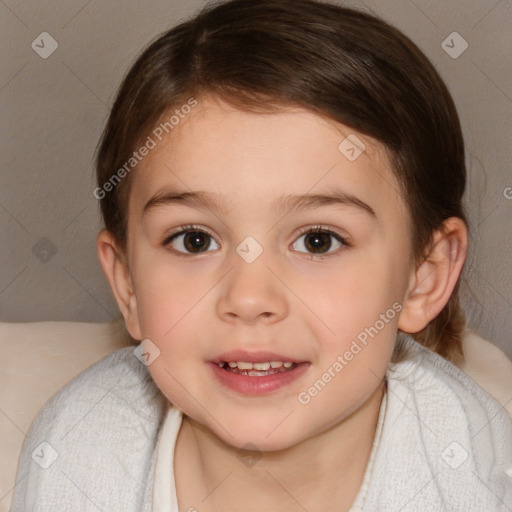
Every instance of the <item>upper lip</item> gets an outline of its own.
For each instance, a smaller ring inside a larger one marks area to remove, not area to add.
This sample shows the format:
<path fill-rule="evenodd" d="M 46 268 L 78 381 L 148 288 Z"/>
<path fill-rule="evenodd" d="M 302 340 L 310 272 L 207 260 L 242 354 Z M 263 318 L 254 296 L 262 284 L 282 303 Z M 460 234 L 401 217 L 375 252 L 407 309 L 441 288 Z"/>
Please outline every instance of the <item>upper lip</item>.
<path fill-rule="evenodd" d="M 276 361 L 297 363 L 304 362 L 293 357 L 288 356 L 268 351 L 254 351 L 250 352 L 242 350 L 231 350 L 233 351 L 226 352 L 209 361 L 216 364 L 224 362 L 228 362 L 239 361 L 256 363 L 265 362 Z"/>

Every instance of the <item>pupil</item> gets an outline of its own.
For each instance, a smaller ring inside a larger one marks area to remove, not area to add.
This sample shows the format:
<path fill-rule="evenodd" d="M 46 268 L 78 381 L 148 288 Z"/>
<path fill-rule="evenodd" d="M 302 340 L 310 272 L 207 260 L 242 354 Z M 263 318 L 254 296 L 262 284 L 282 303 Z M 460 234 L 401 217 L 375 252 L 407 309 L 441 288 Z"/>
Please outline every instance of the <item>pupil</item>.
<path fill-rule="evenodd" d="M 190 232 L 185 235 L 185 245 L 188 250 L 192 252 L 196 250 L 204 247 L 208 247 L 208 244 L 204 241 L 204 237 L 209 235 L 203 233 L 197 232 Z"/>
<path fill-rule="evenodd" d="M 306 238 L 306 244 L 307 248 L 313 252 L 322 252 L 322 241 L 327 245 L 326 250 L 330 249 L 330 235 L 327 233 L 310 233 Z M 309 243 L 311 240 L 312 244 Z"/>

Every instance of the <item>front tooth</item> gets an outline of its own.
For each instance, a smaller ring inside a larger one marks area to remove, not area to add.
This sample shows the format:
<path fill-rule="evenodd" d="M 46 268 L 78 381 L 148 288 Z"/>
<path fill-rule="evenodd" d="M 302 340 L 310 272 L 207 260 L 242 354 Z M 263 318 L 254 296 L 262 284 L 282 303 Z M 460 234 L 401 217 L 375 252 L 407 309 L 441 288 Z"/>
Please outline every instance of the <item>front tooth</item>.
<path fill-rule="evenodd" d="M 287 362 L 283 363 L 283 364 L 285 368 L 289 368 L 291 367 L 293 363 L 291 362 Z"/>
<path fill-rule="evenodd" d="M 229 367 L 231 368 L 235 368 L 237 365 L 237 363 L 235 362 L 228 362 Z"/>
<path fill-rule="evenodd" d="M 260 363 L 253 363 L 253 366 L 255 370 L 268 370 L 270 367 L 270 363 L 268 362 L 264 362 Z"/>
<path fill-rule="evenodd" d="M 253 363 L 249 362 L 238 361 L 237 363 L 236 363 L 239 369 L 244 370 L 249 370 L 253 369 Z"/>
<path fill-rule="evenodd" d="M 284 364 L 280 361 L 271 361 L 270 364 L 271 367 L 274 368 L 279 368 Z"/>

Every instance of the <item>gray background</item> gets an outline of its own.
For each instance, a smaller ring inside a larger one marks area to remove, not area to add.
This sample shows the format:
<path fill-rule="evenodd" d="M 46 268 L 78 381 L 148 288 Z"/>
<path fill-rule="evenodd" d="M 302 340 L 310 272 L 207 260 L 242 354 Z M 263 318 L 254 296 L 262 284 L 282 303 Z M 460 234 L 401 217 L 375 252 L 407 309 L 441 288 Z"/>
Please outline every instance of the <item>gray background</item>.
<path fill-rule="evenodd" d="M 43 2 L 0 0 L 1 36 L 4 55 L 0 80 L 0 103 L 3 114 L 0 159 L 0 232 L 3 238 L 0 260 L 0 320 L 15 322 L 54 320 L 104 322 L 120 315 L 96 257 L 95 236 L 101 227 L 97 202 L 93 197 L 93 154 L 120 81 L 143 47 L 154 37 L 195 12 L 206 2 L 199 0 L 118 1 L 50 0 Z M 368 0 L 349 4 L 378 14 L 410 36 L 435 64 L 453 95 L 460 114 L 465 137 L 470 177 L 467 198 L 470 212 L 471 246 L 463 281 L 463 294 L 470 325 L 512 356 L 512 295 L 510 264 L 512 257 L 511 219 L 512 201 L 511 153 L 512 55 L 510 32 L 512 21 L 510 0 Z M 59 43 L 56 51 L 44 60 L 31 46 L 46 31 Z M 455 59 L 443 49 L 443 41 L 458 51 L 461 41 L 447 37 L 456 31 L 468 42 L 468 49 Z"/>

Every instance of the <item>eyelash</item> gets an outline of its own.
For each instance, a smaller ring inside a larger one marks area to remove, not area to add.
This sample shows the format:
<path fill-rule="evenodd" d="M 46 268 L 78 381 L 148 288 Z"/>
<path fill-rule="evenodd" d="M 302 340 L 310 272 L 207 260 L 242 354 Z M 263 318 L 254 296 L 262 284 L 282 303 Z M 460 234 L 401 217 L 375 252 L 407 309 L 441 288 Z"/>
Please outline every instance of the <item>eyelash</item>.
<path fill-rule="evenodd" d="M 345 237 L 325 226 L 320 225 L 316 225 L 301 229 L 297 236 L 296 241 L 305 234 L 310 233 L 325 233 L 332 236 L 346 248 L 348 248 L 352 246 Z M 216 241 L 214 236 L 206 230 L 196 225 L 183 225 L 165 238 L 161 244 L 166 249 L 174 239 L 181 235 L 193 232 L 205 234 L 211 237 Z M 340 251 L 339 249 L 331 253 L 321 254 L 299 252 L 302 254 L 309 254 L 312 259 L 323 259 Z M 173 249 L 169 249 L 174 253 L 180 256 L 184 257 L 196 255 L 202 253 L 187 253 Z"/>

